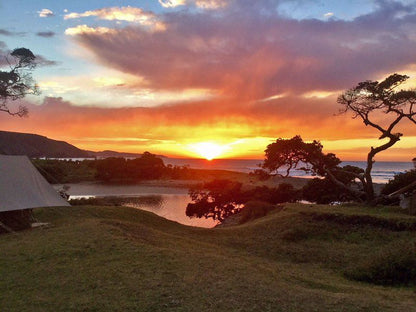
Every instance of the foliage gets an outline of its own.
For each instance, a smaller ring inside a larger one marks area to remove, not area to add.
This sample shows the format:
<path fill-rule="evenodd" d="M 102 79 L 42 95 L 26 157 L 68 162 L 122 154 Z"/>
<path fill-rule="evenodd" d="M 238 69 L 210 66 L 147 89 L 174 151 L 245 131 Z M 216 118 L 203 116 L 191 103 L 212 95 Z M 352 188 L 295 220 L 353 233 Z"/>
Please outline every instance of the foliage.
<path fill-rule="evenodd" d="M 260 181 L 264 181 L 268 180 L 271 176 L 270 175 L 266 170 L 261 169 L 257 169 L 252 172 L 249 173 L 250 176 L 254 176 L 255 177 Z"/>
<path fill-rule="evenodd" d="M 270 188 L 266 186 L 258 186 L 252 189 L 246 190 L 244 193 L 244 197 L 249 200 L 256 200 L 265 202 L 273 204 L 288 202 L 294 202 L 299 199 L 300 195 L 299 191 L 295 190 L 292 184 L 286 183 L 281 183 L 275 188 Z"/>
<path fill-rule="evenodd" d="M 148 196 L 131 197 L 125 196 L 114 196 L 92 197 L 87 198 L 83 197 L 74 199 L 70 199 L 69 202 L 72 206 L 90 205 L 105 206 L 121 206 L 125 205 L 132 206 L 149 205 L 153 205 L 160 206 L 162 201 L 162 197 L 157 195 L 152 195 Z"/>
<path fill-rule="evenodd" d="M 33 94 L 35 95 L 39 94 L 38 86 L 35 83 L 31 74 L 32 70 L 36 67 L 35 56 L 29 49 L 23 48 L 17 48 L 12 51 L 9 58 L 6 59 L 10 65 L 10 71 L 0 71 L 0 110 L 11 115 L 26 116 L 28 112 L 26 106 L 20 106 L 16 112 L 11 111 L 7 104 L 8 100 L 17 100 L 22 98 L 29 94 Z"/>
<path fill-rule="evenodd" d="M 298 135 L 290 139 L 285 139 L 279 138 L 275 142 L 268 145 L 265 151 L 265 159 L 262 165 L 262 167 L 272 173 L 277 173 L 279 168 L 286 167 L 285 177 L 289 176 L 291 170 L 296 168 L 310 172 L 313 174 L 325 175 L 327 169 L 333 169 L 341 162 L 333 153 L 325 154 L 322 151 L 323 147 L 321 143 L 316 140 L 310 143 L 305 143 L 299 135 Z M 299 168 L 299 166 L 303 166 L 306 164 L 312 167 L 303 167 Z"/>
<path fill-rule="evenodd" d="M 354 199 L 349 192 L 333 183 L 331 180 L 327 179 L 314 178 L 309 181 L 302 189 L 302 198 L 308 201 L 317 203 L 318 204 L 328 204 L 332 202 L 339 201 L 344 202 L 349 200 Z"/>
<path fill-rule="evenodd" d="M 146 151 L 141 157 L 130 160 L 129 159 L 112 157 L 99 160 L 96 161 L 96 178 L 105 182 L 136 181 L 161 178 L 165 171 L 165 166 L 162 159 Z"/>
<path fill-rule="evenodd" d="M 244 205 L 244 210 L 243 208 L 240 214 L 241 214 L 241 218 L 239 220 L 239 224 L 242 224 L 252 220 L 266 216 L 270 211 L 274 210 L 278 207 L 277 206 L 263 201 L 251 200 Z"/>
<path fill-rule="evenodd" d="M 83 181 L 93 181 L 96 172 L 95 165 L 95 160 L 69 160 L 47 159 L 33 159 L 32 162 L 37 169 L 46 179 L 50 183 L 56 184 L 59 183 L 75 183 Z"/>
<path fill-rule="evenodd" d="M 388 183 L 384 185 L 383 189 L 381 190 L 381 194 L 388 195 L 400 189 L 409 185 L 415 181 L 416 181 L 416 171 L 415 169 L 402 173 L 396 174 L 393 179 L 388 182 Z"/>
<path fill-rule="evenodd" d="M 364 170 L 354 166 L 338 166 L 342 162 L 332 153 L 325 154 L 322 150 L 324 148 L 320 142 L 314 141 L 310 143 L 304 142 L 300 136 L 296 136 L 290 139 L 285 139 L 279 138 L 275 142 L 268 145 L 265 154 L 265 158 L 262 167 L 272 172 L 277 172 L 282 167 L 286 167 L 286 172 L 285 177 L 287 177 L 292 169 L 299 169 L 324 178 L 324 181 L 311 181 L 304 191 L 309 200 L 327 202 L 331 197 L 325 194 L 325 189 L 320 190 L 321 187 L 327 187 L 336 192 L 332 197 L 353 197 L 360 200 L 364 194 L 357 189 L 354 185 L 356 179 L 360 179 Z"/>
<path fill-rule="evenodd" d="M 189 189 L 189 194 L 193 202 L 188 204 L 186 208 L 186 215 L 190 217 L 209 218 L 222 222 L 226 218 L 234 214 L 240 212 L 245 201 L 242 190 L 242 184 L 228 180 L 214 180 L 194 189 Z"/>
<path fill-rule="evenodd" d="M 397 125 L 406 121 L 412 124 L 416 124 L 415 114 L 416 116 L 416 91 L 399 89 L 399 87 L 407 81 L 408 76 L 394 73 L 381 82 L 375 81 L 366 81 L 358 83 L 356 86 L 346 91 L 338 97 L 338 103 L 342 105 L 342 112 L 353 112 L 353 118 L 360 118 L 366 126 L 370 126 L 380 132 L 380 138 L 389 140 L 376 147 L 371 147 L 367 157 L 367 167 L 361 179 L 364 191 L 368 202 L 374 202 L 375 196 L 371 174 L 374 158 L 377 154 L 391 147 L 398 142 L 403 134 L 394 131 Z M 379 119 L 381 113 L 383 114 L 383 118 Z"/>
<path fill-rule="evenodd" d="M 212 218 L 221 222 L 226 218 L 237 213 L 245 209 L 245 204 L 250 201 L 259 201 L 270 204 L 274 204 L 286 202 L 294 202 L 298 197 L 298 193 L 291 184 L 283 183 L 276 188 L 269 188 L 265 186 L 258 187 L 246 190 L 242 190 L 242 184 L 228 180 L 213 180 L 213 181 L 200 185 L 196 188 L 190 189 L 189 193 L 193 202 L 188 204 L 186 210 L 186 215 L 190 217 L 207 218 Z"/>
<path fill-rule="evenodd" d="M 416 241 L 409 242 L 407 241 L 388 245 L 375 255 L 367 259 L 363 260 L 359 264 L 345 272 L 346 276 L 351 279 L 385 286 L 406 285 L 416 285 Z"/>

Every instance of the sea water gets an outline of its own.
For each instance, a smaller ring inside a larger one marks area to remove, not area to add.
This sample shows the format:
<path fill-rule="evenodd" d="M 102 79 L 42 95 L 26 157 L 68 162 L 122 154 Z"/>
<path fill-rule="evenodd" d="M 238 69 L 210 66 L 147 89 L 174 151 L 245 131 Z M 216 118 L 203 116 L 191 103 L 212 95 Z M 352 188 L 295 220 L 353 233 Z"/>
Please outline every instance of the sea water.
<path fill-rule="evenodd" d="M 226 170 L 244 172 L 248 173 L 260 168 L 259 166 L 263 161 L 259 159 L 215 159 L 210 161 L 202 159 L 169 158 L 164 158 L 164 163 L 179 166 L 187 166 L 190 168 L 198 169 L 221 170 Z M 412 162 L 375 162 L 373 166 L 372 173 L 373 182 L 378 183 L 386 183 L 391 179 L 393 179 L 394 175 L 410 170 L 414 168 Z M 367 163 L 363 161 L 347 161 L 340 164 L 343 166 L 350 165 L 365 169 Z M 301 170 L 292 170 L 291 176 L 308 178 L 311 176 Z M 285 168 L 280 172 L 285 173 Z"/>

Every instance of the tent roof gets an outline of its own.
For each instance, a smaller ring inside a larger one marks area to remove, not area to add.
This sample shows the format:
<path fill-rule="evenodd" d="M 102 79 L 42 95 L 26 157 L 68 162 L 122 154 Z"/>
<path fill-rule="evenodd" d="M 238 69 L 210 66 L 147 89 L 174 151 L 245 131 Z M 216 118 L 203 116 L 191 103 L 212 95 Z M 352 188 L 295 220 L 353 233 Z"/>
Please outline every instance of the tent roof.
<path fill-rule="evenodd" d="M 70 206 L 45 179 L 37 170 L 30 161 L 27 156 L 16 156 L 0 155 L 0 212 L 6 211 L 21 210 L 31 208 L 57 206 Z"/>

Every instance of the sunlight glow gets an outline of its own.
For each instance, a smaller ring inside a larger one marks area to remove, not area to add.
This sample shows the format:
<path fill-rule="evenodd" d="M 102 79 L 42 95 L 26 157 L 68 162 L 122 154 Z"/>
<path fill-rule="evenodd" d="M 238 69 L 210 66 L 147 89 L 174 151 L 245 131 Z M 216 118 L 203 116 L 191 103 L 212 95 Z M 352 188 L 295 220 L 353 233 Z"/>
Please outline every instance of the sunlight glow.
<path fill-rule="evenodd" d="M 215 143 L 209 142 L 202 142 L 198 143 L 189 145 L 189 149 L 194 152 L 206 159 L 211 160 L 219 156 L 229 149 L 229 147 L 225 145 L 220 145 Z"/>

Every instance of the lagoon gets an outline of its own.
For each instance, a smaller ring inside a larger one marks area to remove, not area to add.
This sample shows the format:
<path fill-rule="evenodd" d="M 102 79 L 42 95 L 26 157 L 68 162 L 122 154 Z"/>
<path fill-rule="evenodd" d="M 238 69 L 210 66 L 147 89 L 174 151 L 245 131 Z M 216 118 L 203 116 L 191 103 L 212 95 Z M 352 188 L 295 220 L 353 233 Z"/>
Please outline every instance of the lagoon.
<path fill-rule="evenodd" d="M 106 197 L 110 196 L 125 197 L 136 197 L 142 200 L 127 202 L 124 206 L 140 209 L 152 212 L 162 217 L 185 225 L 209 228 L 213 227 L 218 223 L 210 219 L 206 219 L 190 218 L 185 215 L 186 206 L 191 201 L 186 188 L 169 187 L 146 185 L 119 185 L 91 183 L 79 183 L 75 184 L 65 184 L 70 187 L 67 193 L 70 195 L 70 199 L 94 197 Z M 55 185 L 58 190 L 63 185 Z M 148 200 L 150 198 L 153 200 Z"/>

